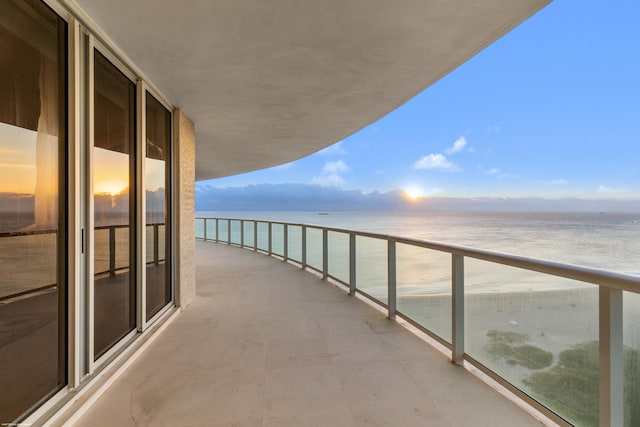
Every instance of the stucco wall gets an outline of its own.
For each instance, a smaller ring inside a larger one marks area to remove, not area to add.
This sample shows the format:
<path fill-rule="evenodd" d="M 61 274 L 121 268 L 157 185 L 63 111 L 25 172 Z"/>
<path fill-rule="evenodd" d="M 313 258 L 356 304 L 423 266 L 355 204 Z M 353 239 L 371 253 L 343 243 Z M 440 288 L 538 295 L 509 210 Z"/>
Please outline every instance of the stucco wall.
<path fill-rule="evenodd" d="M 196 291 L 195 276 L 195 201 L 194 196 L 195 174 L 195 128 L 193 122 L 179 109 L 175 109 L 174 118 L 175 147 L 174 152 L 175 160 L 174 164 L 176 215 L 176 236 L 175 240 L 176 272 L 176 304 L 184 309 L 195 296 Z"/>

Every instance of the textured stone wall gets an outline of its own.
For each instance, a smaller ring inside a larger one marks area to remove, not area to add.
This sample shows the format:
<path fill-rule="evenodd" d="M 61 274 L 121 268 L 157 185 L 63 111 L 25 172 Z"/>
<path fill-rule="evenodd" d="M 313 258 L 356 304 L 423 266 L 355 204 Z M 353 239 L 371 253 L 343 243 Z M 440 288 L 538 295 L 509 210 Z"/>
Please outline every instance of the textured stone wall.
<path fill-rule="evenodd" d="M 175 252 L 176 260 L 176 304 L 184 309 L 195 296 L 196 291 L 195 274 L 195 201 L 194 197 L 195 173 L 195 128 L 193 122 L 179 109 L 175 109 L 174 114 L 174 121 L 175 145 L 174 152 L 175 158 L 174 167 L 175 185 L 176 219 L 177 231 L 175 240 L 176 244 Z"/>

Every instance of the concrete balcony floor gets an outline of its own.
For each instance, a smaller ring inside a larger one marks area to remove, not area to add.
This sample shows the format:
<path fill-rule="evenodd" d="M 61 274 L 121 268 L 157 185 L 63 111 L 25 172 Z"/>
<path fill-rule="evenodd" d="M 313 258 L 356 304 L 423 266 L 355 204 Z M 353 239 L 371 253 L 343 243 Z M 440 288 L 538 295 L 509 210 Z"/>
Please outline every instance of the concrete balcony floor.
<path fill-rule="evenodd" d="M 236 247 L 197 242 L 197 298 L 167 328 L 134 363 L 75 424 L 82 426 L 402 426 L 516 426 L 541 425 L 538 421 L 461 367 L 450 364 L 447 357 L 368 304 L 292 265 Z"/>

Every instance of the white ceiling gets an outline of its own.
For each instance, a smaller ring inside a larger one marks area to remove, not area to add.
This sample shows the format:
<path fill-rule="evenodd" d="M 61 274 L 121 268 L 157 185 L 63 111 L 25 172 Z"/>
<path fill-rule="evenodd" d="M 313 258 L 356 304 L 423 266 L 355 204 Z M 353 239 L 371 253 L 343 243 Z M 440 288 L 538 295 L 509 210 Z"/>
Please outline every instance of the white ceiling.
<path fill-rule="evenodd" d="M 225 176 L 282 164 L 305 156 L 341 140 L 387 114 L 436 81 L 547 4 L 550 0 L 165 0 L 75 0 L 78 4 L 175 106 L 182 109 L 196 124 L 196 178 L 200 180 Z"/>

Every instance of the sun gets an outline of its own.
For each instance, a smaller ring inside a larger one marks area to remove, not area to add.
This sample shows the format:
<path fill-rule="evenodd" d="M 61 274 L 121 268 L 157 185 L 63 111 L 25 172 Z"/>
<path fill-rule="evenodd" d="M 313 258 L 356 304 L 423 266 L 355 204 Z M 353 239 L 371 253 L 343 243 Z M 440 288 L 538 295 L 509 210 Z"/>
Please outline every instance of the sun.
<path fill-rule="evenodd" d="M 404 189 L 404 192 L 409 199 L 412 200 L 416 200 L 424 195 L 424 194 L 421 188 L 417 187 L 413 186 L 415 187 L 408 187 Z"/>

